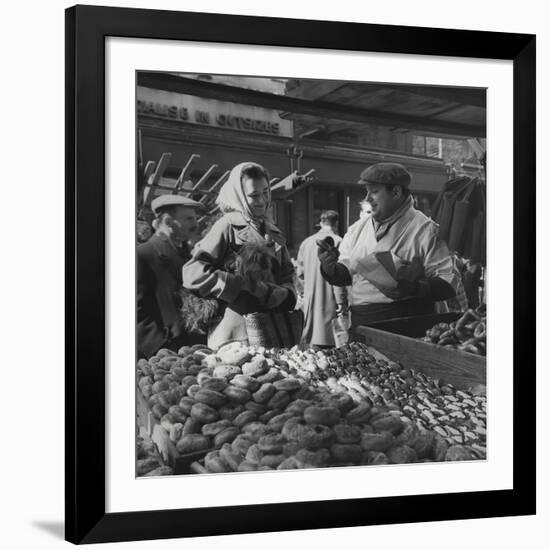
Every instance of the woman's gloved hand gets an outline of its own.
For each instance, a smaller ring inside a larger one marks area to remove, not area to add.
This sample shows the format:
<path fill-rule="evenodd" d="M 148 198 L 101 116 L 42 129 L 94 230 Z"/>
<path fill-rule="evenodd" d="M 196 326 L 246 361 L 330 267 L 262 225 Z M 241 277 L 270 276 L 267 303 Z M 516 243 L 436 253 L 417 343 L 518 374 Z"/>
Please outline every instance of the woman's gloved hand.
<path fill-rule="evenodd" d="M 269 284 L 268 286 L 270 291 L 268 295 L 265 303 L 265 307 L 269 309 L 273 309 L 279 306 L 287 299 L 289 292 L 287 288 L 281 286 Z"/>
<path fill-rule="evenodd" d="M 248 283 L 243 289 L 250 293 L 250 294 L 258 299 L 261 303 L 265 303 L 267 299 L 270 292 L 269 286 L 265 283 L 260 281 L 261 282 L 255 282 L 255 280 L 252 284 Z"/>

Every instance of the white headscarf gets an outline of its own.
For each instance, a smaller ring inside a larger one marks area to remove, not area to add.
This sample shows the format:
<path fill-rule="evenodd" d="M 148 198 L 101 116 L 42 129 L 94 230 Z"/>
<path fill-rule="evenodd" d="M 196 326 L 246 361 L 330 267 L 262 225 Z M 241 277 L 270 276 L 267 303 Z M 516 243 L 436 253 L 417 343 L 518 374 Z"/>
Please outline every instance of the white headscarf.
<path fill-rule="evenodd" d="M 223 185 L 216 200 L 216 203 L 222 212 L 236 211 L 242 214 L 246 221 L 255 225 L 265 222 L 273 224 L 272 220 L 269 217 L 268 210 L 271 204 L 271 192 L 268 180 L 268 203 L 266 206 L 266 215 L 260 218 L 251 211 L 243 186 L 241 179 L 243 170 L 252 167 L 258 167 L 262 172 L 266 170 L 261 165 L 251 162 L 245 162 L 235 166 L 231 171 L 228 179 Z"/>

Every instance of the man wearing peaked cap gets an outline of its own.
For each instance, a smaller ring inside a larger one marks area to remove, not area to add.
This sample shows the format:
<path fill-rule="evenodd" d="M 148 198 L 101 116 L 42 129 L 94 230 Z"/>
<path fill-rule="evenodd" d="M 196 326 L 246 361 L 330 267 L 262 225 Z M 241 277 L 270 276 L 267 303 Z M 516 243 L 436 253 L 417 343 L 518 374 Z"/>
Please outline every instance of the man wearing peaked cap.
<path fill-rule="evenodd" d="M 409 188 L 412 180 L 412 176 L 401 164 L 395 163 L 378 163 L 369 167 L 362 172 L 358 183 L 366 186 L 367 195 L 365 199 L 371 206 L 372 210 L 372 215 L 375 220 L 382 220 L 387 218 L 397 211 L 400 206 L 405 203 L 410 196 L 410 192 Z"/>
<path fill-rule="evenodd" d="M 154 221 L 155 233 L 147 242 L 139 245 L 137 249 L 138 270 L 137 275 L 137 296 L 138 352 L 147 358 L 153 355 L 161 348 L 177 349 L 190 343 L 199 343 L 196 338 L 191 342 L 189 336 L 182 330 L 179 312 L 177 292 L 182 286 L 182 267 L 190 257 L 188 241 L 198 229 L 197 211 L 205 209 L 201 203 L 178 195 L 164 194 L 154 199 L 151 203 L 152 210 L 156 217 Z"/>
<path fill-rule="evenodd" d="M 409 188 L 412 178 L 411 174 L 401 164 L 395 163 L 377 163 L 367 168 L 361 173 L 359 183 L 364 184 L 399 185 Z"/>
<path fill-rule="evenodd" d="M 339 286 L 352 286 L 348 293 L 352 320 L 352 333 L 356 327 L 385 319 L 415 316 L 434 312 L 435 301 L 443 301 L 454 297 L 461 284 L 460 277 L 446 244 L 438 238 L 438 225 L 420 211 L 415 209 L 410 191 L 412 176 L 405 167 L 396 163 L 376 163 L 361 172 L 359 183 L 366 186 L 366 201 L 372 206 L 372 213 L 350 226 L 338 250 L 323 242 L 319 243 L 319 256 L 322 276 L 330 283 Z M 391 278 L 380 277 L 381 272 L 391 273 Z"/>
<path fill-rule="evenodd" d="M 180 195 L 166 194 L 162 194 L 151 201 L 151 209 L 157 217 L 161 211 L 167 207 L 176 206 L 184 206 L 201 210 L 204 210 L 204 205 L 201 203 Z"/>

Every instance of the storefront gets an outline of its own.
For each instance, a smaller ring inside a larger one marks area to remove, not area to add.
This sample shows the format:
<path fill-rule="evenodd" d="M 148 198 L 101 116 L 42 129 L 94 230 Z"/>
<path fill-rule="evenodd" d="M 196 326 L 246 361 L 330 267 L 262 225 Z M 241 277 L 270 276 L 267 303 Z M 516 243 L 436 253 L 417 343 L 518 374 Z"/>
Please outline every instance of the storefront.
<path fill-rule="evenodd" d="M 281 118 L 278 110 L 201 97 L 138 86 L 137 91 L 137 117 L 139 133 L 138 149 L 140 170 L 150 161 L 158 161 L 163 153 L 171 153 L 170 162 L 163 175 L 164 185 L 173 185 L 192 155 L 197 155 L 187 177 L 195 183 L 214 165 L 209 182 L 214 181 L 239 162 L 254 161 L 266 166 L 272 178 L 282 179 L 298 168 L 302 174 L 314 169 L 313 182 L 309 185 L 274 194 L 274 217 L 286 235 L 291 253 L 295 253 L 302 240 L 315 231 L 321 211 L 331 209 L 339 211 L 341 234 L 359 217 L 359 202 L 364 196 L 364 188 L 357 184 L 358 176 L 365 167 L 376 162 L 399 162 L 407 166 L 413 176 L 412 190 L 418 200 L 418 207 L 426 211 L 446 179 L 445 167 L 443 161 L 405 153 L 303 139 L 298 145 L 300 160 L 291 163 L 294 130 L 292 120 Z"/>

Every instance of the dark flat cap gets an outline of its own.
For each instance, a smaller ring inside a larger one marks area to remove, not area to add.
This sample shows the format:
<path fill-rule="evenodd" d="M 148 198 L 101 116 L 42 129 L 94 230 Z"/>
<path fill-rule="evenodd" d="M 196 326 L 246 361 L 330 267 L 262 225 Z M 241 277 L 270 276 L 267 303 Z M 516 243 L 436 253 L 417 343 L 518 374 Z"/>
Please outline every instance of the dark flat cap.
<path fill-rule="evenodd" d="M 171 194 L 163 194 L 152 200 L 151 204 L 151 208 L 154 214 L 157 215 L 159 210 L 167 206 L 172 206 L 176 205 L 181 206 L 185 206 L 199 209 L 204 210 L 205 208 L 203 204 L 183 196 Z"/>
<path fill-rule="evenodd" d="M 364 184 L 400 185 L 407 187 L 410 185 L 412 178 L 411 174 L 407 171 L 403 165 L 396 163 L 378 163 L 368 167 L 361 173 L 359 183 Z"/>

